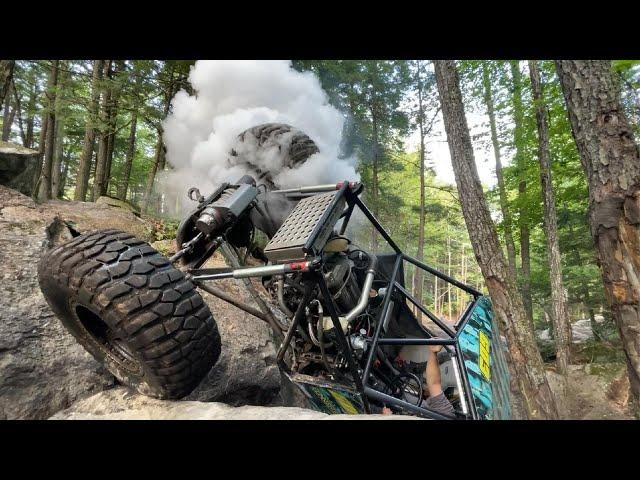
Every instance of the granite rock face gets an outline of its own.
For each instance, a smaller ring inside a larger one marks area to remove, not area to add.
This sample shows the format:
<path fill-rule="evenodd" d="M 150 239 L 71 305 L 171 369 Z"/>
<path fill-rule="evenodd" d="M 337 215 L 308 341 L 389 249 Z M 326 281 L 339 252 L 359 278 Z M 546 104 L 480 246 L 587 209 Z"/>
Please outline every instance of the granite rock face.
<path fill-rule="evenodd" d="M 40 291 L 37 276 L 37 264 L 41 254 L 57 237 L 61 240 L 70 234 L 55 215 L 44 212 L 28 197 L 0 185 L 0 281 L 2 285 L 0 312 L 0 419 L 42 419 L 61 409 L 65 408 L 81 396 L 114 386 L 114 378 L 81 347 L 54 316 Z"/>
<path fill-rule="evenodd" d="M 396 415 L 330 415 L 310 410 L 294 407 L 277 407 L 249 406 L 233 407 L 223 403 L 191 401 L 162 401 L 135 394 L 121 386 L 95 395 L 75 403 L 72 407 L 58 413 L 51 417 L 52 420 L 215 420 L 367 420 L 375 419 L 394 420 L 406 420 L 417 419 L 416 417 Z"/>
<path fill-rule="evenodd" d="M 115 379 L 78 344 L 52 313 L 39 289 L 37 277 L 37 264 L 42 253 L 52 246 L 68 239 L 76 232 L 82 233 L 97 229 L 114 228 L 129 232 L 144 240 L 149 240 L 152 222 L 125 209 L 104 204 L 52 201 L 39 205 L 28 197 L 13 190 L 0 185 L 0 275 L 2 286 L 0 301 L 0 419 L 44 419 L 69 406 L 77 400 L 115 386 Z M 265 323 L 210 295 L 202 292 L 217 322 L 222 339 L 222 356 L 200 385 L 187 400 L 227 402 L 233 405 L 262 405 L 279 403 L 280 379 L 275 362 L 275 349 L 269 328 Z M 244 288 L 232 280 L 218 286 L 250 303 L 250 297 Z M 220 256 L 210 259 L 213 264 L 223 262 Z"/>
<path fill-rule="evenodd" d="M 0 185 L 4 185 L 17 190 L 23 194 L 30 195 L 35 185 L 40 155 L 38 151 L 25 148 L 17 144 L 6 142 L 0 142 Z"/>

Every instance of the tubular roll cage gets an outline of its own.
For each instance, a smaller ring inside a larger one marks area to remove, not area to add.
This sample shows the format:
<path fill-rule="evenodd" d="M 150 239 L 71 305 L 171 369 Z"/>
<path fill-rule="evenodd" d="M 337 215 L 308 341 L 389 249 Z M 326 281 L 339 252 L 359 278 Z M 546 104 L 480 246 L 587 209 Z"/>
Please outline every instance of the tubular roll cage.
<path fill-rule="evenodd" d="M 384 294 L 383 303 L 373 336 L 368 341 L 368 355 L 361 375 L 347 338 L 340 324 L 338 310 L 321 271 L 322 261 L 321 255 L 310 261 L 239 269 L 204 269 L 191 271 L 192 279 L 199 282 L 224 278 L 243 278 L 270 275 L 280 275 L 294 271 L 302 271 L 305 276 L 305 292 L 277 354 L 277 360 L 280 367 L 290 373 L 290 369 L 284 361 L 284 357 L 306 308 L 310 301 L 314 286 L 318 286 L 327 306 L 339 344 L 357 390 L 362 397 L 366 414 L 371 412 L 368 399 L 373 399 L 423 417 L 440 420 L 456 419 L 424 407 L 418 406 L 376 390 L 369 385 L 369 380 L 376 355 L 377 347 L 383 345 L 442 345 L 453 357 L 454 368 L 463 414 L 467 418 L 478 419 L 478 415 L 471 393 L 471 389 L 463 358 L 456 340 L 457 335 L 465 326 L 482 294 L 477 290 L 449 276 L 402 252 L 389 234 L 359 197 L 363 186 L 345 181 L 333 187 L 338 190 L 324 217 L 329 218 L 345 199 L 347 206 L 340 216 L 343 220 L 339 234 L 344 234 L 356 205 L 395 252 L 395 261 L 388 288 Z M 397 281 L 403 260 L 469 293 L 473 298 L 452 328 L 431 312 L 403 286 Z M 437 337 L 423 326 L 431 338 L 384 338 L 382 328 L 392 311 L 394 294 L 399 294 L 411 303 L 439 327 L 446 337 Z M 303 194 L 313 194 L 312 187 L 306 187 Z M 322 186 L 314 192 L 329 190 L 328 186 Z"/>

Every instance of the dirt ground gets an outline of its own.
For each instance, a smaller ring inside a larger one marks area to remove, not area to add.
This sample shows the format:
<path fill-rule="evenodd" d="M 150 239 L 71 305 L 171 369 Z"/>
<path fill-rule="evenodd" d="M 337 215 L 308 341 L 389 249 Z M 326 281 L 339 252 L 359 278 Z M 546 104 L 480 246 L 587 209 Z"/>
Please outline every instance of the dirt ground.
<path fill-rule="evenodd" d="M 562 379 L 556 372 L 553 364 L 548 364 L 548 377 L 558 400 L 561 418 L 576 420 L 634 420 L 629 404 L 630 396 L 629 382 L 625 363 L 621 357 L 619 347 L 607 342 L 602 343 L 593 341 L 576 347 L 575 358 L 578 363 L 570 366 L 568 377 L 567 388 L 563 390 Z"/>

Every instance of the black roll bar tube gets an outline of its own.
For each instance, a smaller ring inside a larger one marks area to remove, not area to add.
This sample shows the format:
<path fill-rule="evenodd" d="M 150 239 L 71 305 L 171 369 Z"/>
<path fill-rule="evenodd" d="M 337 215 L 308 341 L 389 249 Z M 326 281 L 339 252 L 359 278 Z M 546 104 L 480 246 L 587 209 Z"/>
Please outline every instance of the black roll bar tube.
<path fill-rule="evenodd" d="M 401 253 L 405 260 L 426 271 L 459 288 L 476 297 L 482 296 L 482 293 L 474 288 L 459 281 L 445 274 L 410 256 L 403 253 Z"/>
<path fill-rule="evenodd" d="M 349 369 L 357 389 L 361 394 L 364 405 L 365 413 L 371 413 L 369 402 L 365 394 L 363 382 L 360 376 L 348 341 L 345 335 L 340 322 L 338 312 L 333 297 L 330 293 L 324 277 L 319 271 L 316 275 L 317 280 L 323 299 L 325 300 L 327 309 L 330 316 L 342 351 L 346 358 Z"/>
<path fill-rule="evenodd" d="M 351 190 L 346 190 L 347 199 L 357 205 L 360 209 L 373 225 L 376 229 L 393 249 L 397 254 L 402 254 L 400 249 L 380 223 L 373 214 L 357 195 L 350 191 Z"/>
<path fill-rule="evenodd" d="M 396 280 L 402 263 L 402 257 L 399 253 L 396 258 L 389 285 L 384 297 L 382 309 L 377 323 L 372 342 L 365 366 L 362 383 L 367 386 L 371 367 L 373 363 L 377 348 L 378 341 L 381 333 L 383 324 L 391 302 L 391 298 L 396 284 Z"/>
<path fill-rule="evenodd" d="M 426 315 L 448 335 L 452 338 L 454 338 L 456 334 L 448 325 L 441 320 L 437 318 L 434 314 L 427 309 L 409 292 L 396 281 L 395 284 L 395 288 L 417 307 L 420 311 Z"/>
<path fill-rule="evenodd" d="M 379 345 L 425 345 L 423 346 L 432 345 L 455 345 L 456 343 L 455 339 L 431 338 L 426 339 L 424 338 L 380 338 L 377 343 Z"/>
<path fill-rule="evenodd" d="M 366 386 L 365 391 L 366 396 L 383 403 L 390 404 L 419 415 L 436 420 L 455 420 L 457 417 L 451 417 L 423 407 L 419 407 L 416 405 L 383 393 L 370 387 Z"/>
<path fill-rule="evenodd" d="M 303 298 L 298 306 L 291 324 L 288 329 L 284 340 L 277 354 L 277 363 L 282 366 L 285 353 L 288 348 L 293 337 L 294 332 L 296 331 L 299 323 L 311 298 L 313 290 L 312 285 L 305 283 L 305 289 Z"/>

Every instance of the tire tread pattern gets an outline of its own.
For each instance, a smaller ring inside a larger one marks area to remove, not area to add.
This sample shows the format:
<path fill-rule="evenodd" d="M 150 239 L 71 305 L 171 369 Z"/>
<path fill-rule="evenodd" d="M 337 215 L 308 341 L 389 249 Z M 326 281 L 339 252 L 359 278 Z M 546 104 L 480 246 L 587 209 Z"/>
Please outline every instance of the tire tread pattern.
<path fill-rule="evenodd" d="M 186 280 L 183 273 L 172 266 L 167 259 L 146 243 L 127 233 L 117 230 L 102 230 L 78 236 L 44 254 L 39 266 L 40 281 L 47 280 L 46 284 L 59 286 L 50 292 L 43 288 L 45 296 L 59 294 L 64 289 L 81 304 L 92 307 L 114 332 L 126 341 L 135 354 L 144 371 L 142 393 L 159 398 L 180 398 L 194 389 L 220 356 L 220 338 L 215 321 L 192 282 Z M 63 324 L 72 320 L 61 317 Z M 122 381 L 121 375 L 111 371 Z"/>

